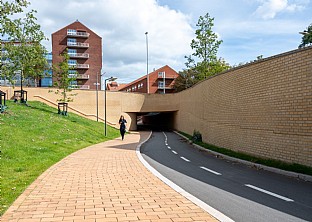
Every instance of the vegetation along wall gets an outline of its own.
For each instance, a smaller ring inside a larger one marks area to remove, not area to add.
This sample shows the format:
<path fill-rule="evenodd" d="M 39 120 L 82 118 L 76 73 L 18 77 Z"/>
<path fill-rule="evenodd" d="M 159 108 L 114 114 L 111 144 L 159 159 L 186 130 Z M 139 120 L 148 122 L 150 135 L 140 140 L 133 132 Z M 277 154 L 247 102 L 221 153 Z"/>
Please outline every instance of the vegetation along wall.
<path fill-rule="evenodd" d="M 235 69 L 211 78 L 200 83 L 194 87 L 176 94 L 180 105 L 175 122 L 175 128 L 192 135 L 194 129 L 201 132 L 205 142 L 237 151 L 249 153 L 254 155 L 312 166 L 312 47 L 302 50 L 297 50 L 272 57 Z"/>

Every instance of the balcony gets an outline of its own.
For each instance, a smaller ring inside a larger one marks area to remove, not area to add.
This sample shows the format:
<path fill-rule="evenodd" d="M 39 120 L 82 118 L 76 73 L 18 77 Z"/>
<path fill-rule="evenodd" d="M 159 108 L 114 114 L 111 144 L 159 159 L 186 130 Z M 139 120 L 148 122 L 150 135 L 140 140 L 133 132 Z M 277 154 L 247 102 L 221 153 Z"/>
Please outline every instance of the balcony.
<path fill-rule="evenodd" d="M 171 76 L 162 76 L 158 75 L 158 79 L 164 79 L 162 78 L 169 79 L 174 79 L 177 77 Z"/>
<path fill-rule="evenodd" d="M 88 59 L 89 57 L 89 53 L 68 53 L 71 59 L 72 58 L 79 58 Z"/>
<path fill-rule="evenodd" d="M 71 67 L 69 68 L 76 69 L 89 69 L 89 64 L 67 64 Z"/>
<path fill-rule="evenodd" d="M 91 35 L 89 33 L 85 32 L 67 32 L 67 36 L 74 37 L 87 38 Z"/>
<path fill-rule="evenodd" d="M 89 75 L 85 74 L 78 74 L 76 77 L 76 79 L 85 79 L 85 80 L 89 79 Z"/>
<path fill-rule="evenodd" d="M 70 88 L 75 89 L 82 89 L 86 90 L 90 89 L 90 85 L 71 85 Z"/>
<path fill-rule="evenodd" d="M 177 77 L 171 76 L 164 75 L 166 74 L 164 72 L 160 72 L 159 74 L 158 72 L 158 79 L 165 79 L 163 78 L 168 79 L 174 79 Z"/>
<path fill-rule="evenodd" d="M 162 83 L 164 82 L 159 82 L 158 85 L 158 89 L 171 89 L 174 87 L 171 85 L 166 85 Z"/>
<path fill-rule="evenodd" d="M 162 86 L 158 86 L 158 89 L 165 89 L 163 88 L 168 89 L 173 89 L 173 87 L 171 86 L 164 86 L 166 87 Z"/>
<path fill-rule="evenodd" d="M 89 47 L 89 43 L 74 42 L 67 42 L 67 46 L 71 47 L 82 48 L 88 48 Z"/>
<path fill-rule="evenodd" d="M 89 69 L 89 64 L 77 64 L 74 66 L 78 69 Z"/>

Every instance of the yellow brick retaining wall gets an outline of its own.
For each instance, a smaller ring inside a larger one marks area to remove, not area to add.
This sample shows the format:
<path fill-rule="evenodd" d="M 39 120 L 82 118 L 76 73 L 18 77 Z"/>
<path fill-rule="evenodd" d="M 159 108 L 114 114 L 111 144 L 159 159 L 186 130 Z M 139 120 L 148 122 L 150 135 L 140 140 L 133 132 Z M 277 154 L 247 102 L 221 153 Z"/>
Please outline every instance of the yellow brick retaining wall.
<path fill-rule="evenodd" d="M 194 128 L 202 133 L 204 141 L 215 145 L 264 157 L 278 159 L 283 161 L 300 163 L 306 165 L 312 166 L 312 48 L 289 52 L 229 71 L 202 82 L 190 89 L 176 95 L 180 105 L 175 123 L 178 130 L 192 134 Z"/>
<path fill-rule="evenodd" d="M 120 115 L 124 114 L 131 128 L 136 129 L 136 112 L 177 111 L 174 117 L 174 129 L 191 134 L 196 130 L 200 131 L 205 142 L 230 149 L 268 158 L 272 158 L 312 166 L 312 47 L 303 49 L 292 51 L 237 68 L 208 79 L 183 92 L 163 95 L 155 94 L 151 95 L 119 92 L 107 92 L 107 119 L 109 123 L 116 126 Z M 96 91 L 75 90 L 78 94 L 70 105 L 72 111 L 91 119 L 96 120 Z M 55 107 L 57 96 L 53 93 L 49 93 L 47 88 L 25 88 L 28 92 L 28 100 L 39 100 Z M 101 121 L 104 117 L 104 92 L 99 90 L 99 115 Z M 12 97 L 13 89 L 2 86 L 1 90 L 8 93 L 8 98 Z"/>

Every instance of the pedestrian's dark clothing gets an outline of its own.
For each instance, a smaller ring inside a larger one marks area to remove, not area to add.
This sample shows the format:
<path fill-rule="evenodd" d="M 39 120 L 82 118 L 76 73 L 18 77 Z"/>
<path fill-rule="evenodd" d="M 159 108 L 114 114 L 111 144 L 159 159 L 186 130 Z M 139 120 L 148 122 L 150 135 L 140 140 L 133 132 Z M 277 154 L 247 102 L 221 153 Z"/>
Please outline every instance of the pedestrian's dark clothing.
<path fill-rule="evenodd" d="M 127 121 L 125 119 L 121 119 L 119 120 L 120 128 L 120 133 L 123 141 L 124 138 L 124 135 L 126 131 L 126 125 Z"/>

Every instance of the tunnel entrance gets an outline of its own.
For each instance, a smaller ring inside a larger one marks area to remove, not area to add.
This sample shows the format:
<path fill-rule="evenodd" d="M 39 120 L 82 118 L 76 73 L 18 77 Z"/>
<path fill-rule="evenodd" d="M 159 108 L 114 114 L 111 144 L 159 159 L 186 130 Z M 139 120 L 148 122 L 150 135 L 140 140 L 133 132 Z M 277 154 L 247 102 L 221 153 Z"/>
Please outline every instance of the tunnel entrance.
<path fill-rule="evenodd" d="M 172 131 L 174 128 L 174 124 L 176 113 L 177 112 L 158 112 L 138 113 L 136 114 L 137 126 L 137 130 L 140 131 L 148 130 L 159 131 Z"/>

